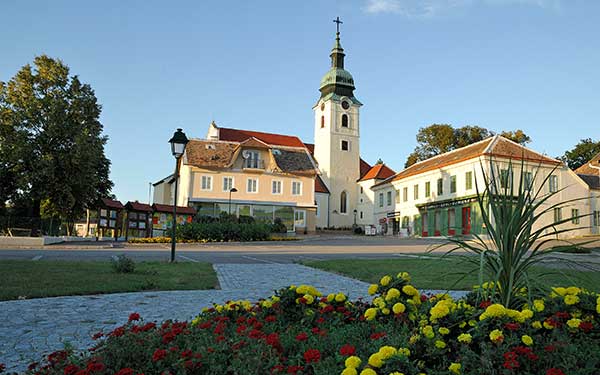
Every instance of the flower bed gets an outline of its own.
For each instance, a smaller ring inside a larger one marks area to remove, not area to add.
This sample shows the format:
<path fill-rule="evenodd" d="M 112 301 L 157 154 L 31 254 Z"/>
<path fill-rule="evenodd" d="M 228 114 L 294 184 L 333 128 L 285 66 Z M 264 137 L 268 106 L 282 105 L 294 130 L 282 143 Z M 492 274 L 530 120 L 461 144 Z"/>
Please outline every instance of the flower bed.
<path fill-rule="evenodd" d="M 600 296 L 575 287 L 554 289 L 550 295 L 512 309 L 486 301 L 475 303 L 475 293 L 456 302 L 446 295 L 423 296 L 412 286 L 406 272 L 394 277 L 386 276 L 368 290 L 374 297 L 371 303 L 359 301 L 351 302 L 341 293 L 323 296 L 311 286 L 292 286 L 254 304 L 247 301 L 235 301 L 205 309 L 199 316 L 190 322 L 142 322 L 138 314 L 131 314 L 128 323 L 107 334 L 97 333 L 98 344 L 87 353 L 78 355 L 62 351 L 51 354 L 42 365 L 32 365 L 29 374 L 128 374 L 303 374 L 382 375 L 522 374 L 565 375 L 600 374 Z"/>

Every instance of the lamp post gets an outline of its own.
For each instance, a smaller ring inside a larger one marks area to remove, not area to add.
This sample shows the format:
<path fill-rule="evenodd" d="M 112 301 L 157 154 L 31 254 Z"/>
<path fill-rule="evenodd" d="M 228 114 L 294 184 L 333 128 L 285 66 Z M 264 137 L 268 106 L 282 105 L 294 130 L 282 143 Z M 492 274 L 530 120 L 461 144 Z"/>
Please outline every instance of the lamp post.
<path fill-rule="evenodd" d="M 229 202 L 228 213 L 230 217 L 231 215 L 231 205 L 232 193 L 234 193 L 238 191 L 235 187 L 232 187 L 229 191 Z"/>
<path fill-rule="evenodd" d="M 356 228 L 357 222 L 357 209 L 355 209 L 353 210 L 354 218 L 354 225 Z"/>
<path fill-rule="evenodd" d="M 172 237 L 170 261 L 172 264 L 175 260 L 176 236 L 176 231 L 177 221 L 176 217 L 177 211 L 177 195 L 178 185 L 179 169 L 180 165 L 179 161 L 185 150 L 186 145 L 188 142 L 187 136 L 183 132 L 181 128 L 178 128 L 171 139 L 168 141 L 171 145 L 171 149 L 172 153 L 176 160 L 174 179 L 175 179 L 174 184 L 175 184 L 174 189 L 173 215 L 172 230 Z"/>

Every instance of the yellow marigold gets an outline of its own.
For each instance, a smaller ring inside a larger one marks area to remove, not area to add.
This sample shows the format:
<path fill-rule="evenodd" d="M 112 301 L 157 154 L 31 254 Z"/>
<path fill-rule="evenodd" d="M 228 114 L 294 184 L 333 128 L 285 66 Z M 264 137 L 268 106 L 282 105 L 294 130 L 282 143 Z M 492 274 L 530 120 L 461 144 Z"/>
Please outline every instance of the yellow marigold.
<path fill-rule="evenodd" d="M 384 275 L 380 280 L 380 284 L 383 286 L 387 286 L 392 280 L 391 276 L 387 275 Z"/>
<path fill-rule="evenodd" d="M 459 335 L 457 339 L 459 340 L 457 341 L 468 344 L 472 342 L 472 338 L 471 334 L 467 333 L 463 333 Z"/>
<path fill-rule="evenodd" d="M 416 343 L 420 338 L 420 335 L 412 335 L 409 339 L 409 343 L 412 345 Z"/>
<path fill-rule="evenodd" d="M 268 300 L 263 300 L 265 301 L 262 301 L 261 305 L 263 306 L 261 307 L 267 308 L 271 308 L 272 306 L 272 302 Z"/>
<path fill-rule="evenodd" d="M 410 275 L 406 272 L 401 272 L 397 274 L 397 278 L 403 279 L 404 281 L 409 282 L 411 281 Z"/>
<path fill-rule="evenodd" d="M 477 325 L 477 321 L 472 319 L 468 321 L 468 325 L 472 327 L 475 327 Z"/>
<path fill-rule="evenodd" d="M 545 321 L 543 323 L 543 327 L 549 330 L 555 329 L 554 328 L 554 326 Z"/>
<path fill-rule="evenodd" d="M 409 349 L 407 348 L 401 347 L 397 349 L 397 354 L 402 355 L 408 357 L 409 357 L 411 353 Z"/>
<path fill-rule="evenodd" d="M 402 292 L 409 296 L 414 296 L 419 294 L 418 290 L 411 285 L 406 285 L 402 287 Z"/>
<path fill-rule="evenodd" d="M 464 328 L 467 324 L 467 322 L 463 321 L 460 323 L 459 324 L 459 328 Z"/>
<path fill-rule="evenodd" d="M 537 299 L 533 301 L 534 309 L 538 312 L 540 312 L 544 310 L 545 308 L 544 300 L 540 299 Z"/>
<path fill-rule="evenodd" d="M 390 310 L 389 308 L 385 307 L 381 309 L 382 314 L 387 315 L 389 315 L 391 311 Z"/>
<path fill-rule="evenodd" d="M 430 310 L 431 319 L 435 319 L 434 320 L 442 318 L 446 316 L 450 313 L 450 308 L 452 304 L 452 302 L 448 300 L 441 300 L 436 303 Z"/>
<path fill-rule="evenodd" d="M 339 293 L 335 295 L 335 301 L 339 302 L 343 302 L 346 300 L 346 296 L 343 293 Z"/>
<path fill-rule="evenodd" d="M 390 301 L 397 298 L 401 295 L 399 290 L 395 288 L 390 288 L 387 292 L 385 298 L 386 301 Z"/>
<path fill-rule="evenodd" d="M 575 295 L 566 295 L 564 298 L 564 300 L 565 304 L 569 305 L 573 305 L 579 302 L 579 297 Z"/>
<path fill-rule="evenodd" d="M 525 345 L 530 346 L 533 344 L 533 339 L 528 335 L 523 335 L 521 339 L 521 340 Z"/>
<path fill-rule="evenodd" d="M 378 286 L 377 284 L 371 284 L 368 289 L 368 294 L 370 295 L 374 295 L 376 292 L 377 294 Z"/>
<path fill-rule="evenodd" d="M 306 285 L 301 285 L 296 288 L 296 293 L 299 294 L 307 294 L 308 292 L 308 286 Z"/>
<path fill-rule="evenodd" d="M 433 328 L 431 325 L 428 325 L 420 329 L 424 336 L 430 339 L 434 337 L 435 335 Z"/>
<path fill-rule="evenodd" d="M 578 328 L 581 322 L 581 320 L 577 318 L 573 318 L 567 321 L 567 325 L 571 328 L 575 329 Z"/>
<path fill-rule="evenodd" d="M 360 375 L 377 375 L 377 374 L 373 369 L 367 368 L 360 372 Z"/>
<path fill-rule="evenodd" d="M 440 327 L 438 330 L 438 331 L 441 335 L 445 335 L 449 334 L 450 330 L 448 328 L 444 327 Z"/>
<path fill-rule="evenodd" d="M 491 332 L 490 331 L 489 337 L 492 342 L 502 342 L 504 338 L 503 333 L 501 330 L 496 329 Z"/>
<path fill-rule="evenodd" d="M 577 295 L 581 293 L 581 289 L 577 287 L 573 286 L 566 288 L 566 293 L 568 294 Z"/>
<path fill-rule="evenodd" d="M 335 300 L 335 296 L 337 296 L 333 293 L 329 294 L 327 296 L 327 301 L 330 302 L 331 302 Z"/>
<path fill-rule="evenodd" d="M 505 315 L 507 311 L 507 309 L 501 304 L 493 304 L 489 306 L 488 306 L 484 312 L 480 315 L 480 320 L 484 320 L 488 318 L 501 317 Z"/>
<path fill-rule="evenodd" d="M 451 363 L 449 367 L 448 368 L 449 371 L 455 374 L 460 374 L 461 372 L 461 364 L 459 363 Z"/>
<path fill-rule="evenodd" d="M 420 294 L 419 296 L 418 292 L 408 301 L 410 301 L 415 305 L 420 305 L 421 303 Z"/>
<path fill-rule="evenodd" d="M 399 302 L 395 304 L 394 304 L 392 308 L 394 314 L 399 314 L 405 312 L 406 308 L 406 307 L 403 303 Z"/>
<path fill-rule="evenodd" d="M 542 323 L 539 321 L 534 321 L 531 325 L 534 329 L 538 329 L 542 328 Z"/>
<path fill-rule="evenodd" d="M 557 288 L 553 288 L 553 292 L 560 296 L 564 296 L 568 293 L 567 292 L 566 288 L 560 287 L 555 287 Z"/>
<path fill-rule="evenodd" d="M 373 304 L 379 308 L 382 308 L 386 306 L 385 300 L 384 299 L 380 297 L 375 297 L 377 298 L 373 299 Z"/>
<path fill-rule="evenodd" d="M 444 349 L 446 347 L 446 343 L 444 341 L 440 340 L 436 340 L 435 342 L 435 346 L 440 349 Z"/>
<path fill-rule="evenodd" d="M 361 364 L 362 362 L 360 358 L 356 356 L 351 356 L 345 359 L 345 366 L 349 368 L 358 368 Z"/>
<path fill-rule="evenodd" d="M 381 354 L 383 360 L 390 358 L 396 354 L 397 354 L 397 350 L 395 347 L 389 346 L 384 346 L 380 348 L 378 353 Z"/>
<path fill-rule="evenodd" d="M 358 375 L 357 369 L 348 367 L 341 372 L 341 375 Z"/>
<path fill-rule="evenodd" d="M 523 309 L 521 312 L 521 318 L 523 318 L 525 320 L 530 319 L 532 318 L 534 314 L 532 310 L 528 309 Z"/>
<path fill-rule="evenodd" d="M 378 353 L 375 353 L 371 355 L 368 360 L 368 364 L 373 367 L 379 368 L 380 367 L 383 365 L 383 358 L 382 354 Z"/>
<path fill-rule="evenodd" d="M 314 297 L 310 294 L 306 294 L 302 297 L 306 300 L 306 304 L 312 304 L 314 301 Z"/>
<path fill-rule="evenodd" d="M 370 308 L 366 310 L 364 314 L 365 319 L 368 321 L 375 319 L 375 318 L 377 314 L 377 309 L 373 308 Z"/>

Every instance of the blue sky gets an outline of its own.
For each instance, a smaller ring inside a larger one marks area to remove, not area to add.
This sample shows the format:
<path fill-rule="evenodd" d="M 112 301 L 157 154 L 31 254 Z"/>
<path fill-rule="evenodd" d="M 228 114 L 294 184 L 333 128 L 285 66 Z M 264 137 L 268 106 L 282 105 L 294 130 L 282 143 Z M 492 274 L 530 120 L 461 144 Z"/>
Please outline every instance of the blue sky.
<path fill-rule="evenodd" d="M 182 127 L 189 137 L 204 137 L 211 119 L 223 126 L 297 135 L 309 143 L 313 138 L 313 105 L 319 97 L 318 84 L 329 67 L 329 53 L 335 37 L 334 17 L 342 17 L 342 44 L 347 54 L 345 67 L 355 76 L 357 98 L 365 104 L 361 110 L 361 154 L 371 164 L 380 157 L 398 171 L 416 144 L 415 135 L 419 128 L 434 123 L 483 126 L 496 131 L 522 129 L 533 138 L 532 148 L 556 157 L 585 137 L 600 138 L 600 72 L 600 51 L 598 47 L 600 0 L 455 0 L 223 1 L 50 1 L 5 0 L 0 3 L 0 80 L 6 81 L 39 53 L 62 59 L 84 81 L 92 85 L 103 108 L 102 121 L 109 139 L 106 151 L 112 162 L 113 191 L 120 200 L 148 200 L 148 182 L 160 179 L 172 172 L 174 163 L 167 142 L 176 127 Z"/>

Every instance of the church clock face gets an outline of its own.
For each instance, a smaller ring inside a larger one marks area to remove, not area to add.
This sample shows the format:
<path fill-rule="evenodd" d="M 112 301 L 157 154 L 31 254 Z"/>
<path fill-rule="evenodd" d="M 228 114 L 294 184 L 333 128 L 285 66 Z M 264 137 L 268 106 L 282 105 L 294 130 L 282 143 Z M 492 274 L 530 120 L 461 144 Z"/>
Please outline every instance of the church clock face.
<path fill-rule="evenodd" d="M 341 105 L 343 109 L 347 110 L 350 106 L 350 104 L 346 101 L 342 101 Z"/>

